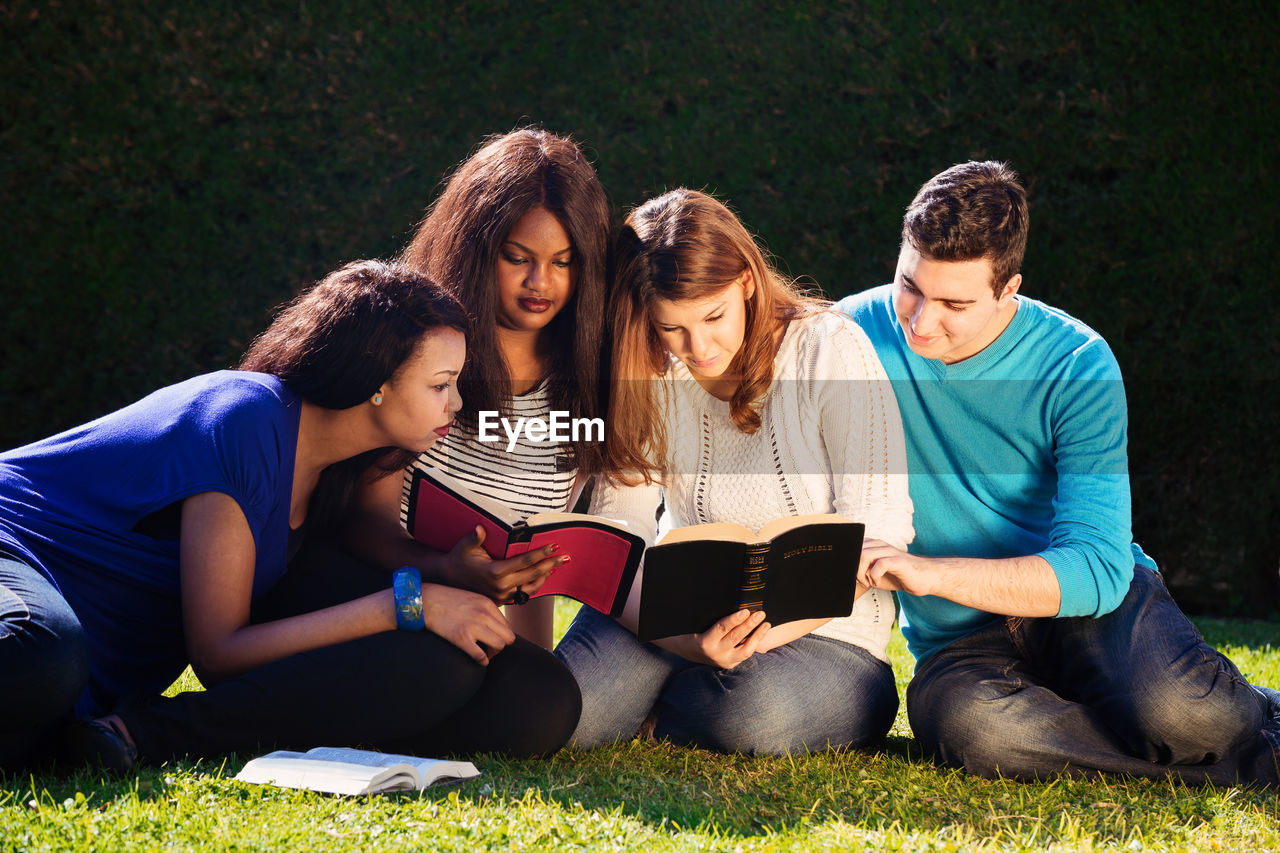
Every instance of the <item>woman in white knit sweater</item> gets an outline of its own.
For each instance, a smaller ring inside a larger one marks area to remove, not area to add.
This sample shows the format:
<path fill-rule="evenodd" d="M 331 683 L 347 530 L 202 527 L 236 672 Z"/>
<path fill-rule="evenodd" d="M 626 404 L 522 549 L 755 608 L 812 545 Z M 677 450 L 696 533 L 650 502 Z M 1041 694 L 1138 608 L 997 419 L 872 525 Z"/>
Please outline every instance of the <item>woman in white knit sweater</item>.
<path fill-rule="evenodd" d="M 662 503 L 673 527 L 726 520 L 755 528 L 782 516 L 834 512 L 866 525 L 866 537 L 904 547 L 913 538 L 901 424 L 895 399 L 874 350 L 857 326 L 781 277 L 731 211 L 709 195 L 681 188 L 651 200 L 632 213 L 618 238 L 612 318 L 614 372 L 607 424 L 609 477 L 597 485 L 591 511 L 625 520 L 652 544 L 657 510 Z M 765 754 L 862 746 L 883 739 L 894 719 L 899 702 L 886 651 L 895 608 L 889 593 L 861 590 L 849 617 L 771 625 L 767 613 L 731 612 L 705 632 L 641 644 L 635 637 L 641 577 L 637 578 L 626 612 L 619 622 L 584 606 L 555 652 L 573 672 L 583 692 L 583 712 L 573 740 L 582 748 L 630 737 L 650 718 L 656 736 L 703 748 Z"/>

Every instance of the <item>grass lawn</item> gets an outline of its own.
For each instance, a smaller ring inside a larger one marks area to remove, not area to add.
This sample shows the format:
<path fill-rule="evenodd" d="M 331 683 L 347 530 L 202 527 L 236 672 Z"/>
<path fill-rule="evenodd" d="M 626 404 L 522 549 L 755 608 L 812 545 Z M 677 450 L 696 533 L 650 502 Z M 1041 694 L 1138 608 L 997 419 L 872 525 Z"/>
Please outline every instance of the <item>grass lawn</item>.
<path fill-rule="evenodd" d="M 923 761 L 902 711 L 882 752 L 750 759 L 639 741 L 585 752 L 563 751 L 544 761 L 509 761 L 483 755 L 475 760 L 485 774 L 476 780 L 414 794 L 348 798 L 246 785 L 231 780 L 248 755 L 144 770 L 121 781 L 104 781 L 94 774 L 0 777 L 0 850 L 126 849 L 368 849 L 373 847 L 442 849 L 757 850 L 841 849 L 942 850 L 1106 849 L 1280 850 L 1280 804 L 1274 792 L 1186 787 L 1173 781 L 1062 780 L 1036 785 L 974 779 Z M 1205 637 L 1232 657 L 1252 682 L 1280 685 L 1280 624 L 1199 619 Z M 897 632 L 890 650 L 902 690 L 912 666 Z M 556 620 L 562 633 L 573 611 L 564 599 Z"/>

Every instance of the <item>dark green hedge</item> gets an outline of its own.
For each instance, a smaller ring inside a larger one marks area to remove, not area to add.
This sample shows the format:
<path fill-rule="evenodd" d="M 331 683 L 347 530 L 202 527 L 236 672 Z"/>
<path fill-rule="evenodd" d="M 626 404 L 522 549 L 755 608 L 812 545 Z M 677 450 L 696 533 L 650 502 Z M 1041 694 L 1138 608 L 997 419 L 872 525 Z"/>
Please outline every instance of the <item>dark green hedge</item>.
<path fill-rule="evenodd" d="M 684 2 L 538 3 L 367 3 L 359 16 L 334 2 L 162 4 L 137 0 L 0 3 L 0 144 L 4 310 L 0 315 L 0 447 L 31 440 L 122 404 L 161 384 L 230 363 L 296 287 L 348 259 L 395 253 L 446 171 L 485 134 L 532 121 L 574 136 L 593 149 L 602 179 L 620 210 L 674 184 L 709 188 L 729 200 L 793 273 L 810 275 L 836 297 L 890 277 L 902 209 L 920 182 L 952 162 L 975 157 L 1009 159 L 1031 189 L 1033 225 L 1023 291 L 1076 313 L 1108 337 L 1126 373 L 1132 408 L 1131 447 L 1138 538 L 1158 558 L 1187 610 L 1275 617 L 1279 613 L 1276 475 L 1278 316 L 1275 291 L 1277 65 L 1274 16 L 1259 2 L 1161 4 L 1067 3 L 1037 14 L 1018 2 L 983 3 L 980 16 L 931 2 L 808 4 Z"/>

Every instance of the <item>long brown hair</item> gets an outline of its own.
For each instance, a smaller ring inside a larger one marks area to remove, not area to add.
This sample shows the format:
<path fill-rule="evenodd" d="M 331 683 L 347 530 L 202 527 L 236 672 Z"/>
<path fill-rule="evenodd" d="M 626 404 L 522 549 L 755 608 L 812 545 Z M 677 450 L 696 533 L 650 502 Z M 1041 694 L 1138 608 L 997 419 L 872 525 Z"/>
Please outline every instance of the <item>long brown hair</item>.
<path fill-rule="evenodd" d="M 603 414 L 602 392 L 606 287 L 606 261 L 610 224 L 609 202 L 591 164 L 573 141 L 537 128 L 525 128 L 491 138 L 457 168 L 421 222 L 400 260 L 453 291 L 475 320 L 468 344 L 468 359 L 458 384 L 470 419 L 478 410 L 510 411 L 510 375 L 498 343 L 496 271 L 500 250 L 516 223 L 534 207 L 543 207 L 555 216 L 570 237 L 574 269 L 574 295 L 543 331 L 553 348 L 548 388 L 552 409 L 569 411 L 574 418 L 597 418 Z M 600 444 L 583 440 L 570 446 L 577 469 L 588 474 L 601 468 Z"/>
<path fill-rule="evenodd" d="M 729 402 L 732 421 L 741 432 L 752 434 L 762 425 L 758 404 L 772 382 L 777 333 L 791 320 L 827 303 L 804 294 L 794 282 L 782 276 L 731 210 L 708 194 L 680 187 L 648 201 L 630 213 L 615 243 L 613 261 L 614 293 L 610 308 L 610 327 L 613 337 L 613 372 L 606 429 L 607 469 L 610 477 L 623 483 L 650 482 L 662 471 L 667 455 L 667 438 L 654 380 L 666 372 L 670 358 L 653 325 L 652 310 L 657 300 L 682 301 L 710 298 L 749 270 L 756 286 L 747 301 L 745 339 L 727 370 L 742 377 Z"/>

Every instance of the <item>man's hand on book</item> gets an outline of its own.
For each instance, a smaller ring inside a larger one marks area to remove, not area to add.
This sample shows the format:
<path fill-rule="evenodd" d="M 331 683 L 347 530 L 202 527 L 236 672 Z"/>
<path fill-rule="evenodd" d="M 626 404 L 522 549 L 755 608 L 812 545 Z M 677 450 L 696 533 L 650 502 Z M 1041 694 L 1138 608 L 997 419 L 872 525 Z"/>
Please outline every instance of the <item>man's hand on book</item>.
<path fill-rule="evenodd" d="M 426 628 L 452 643 L 481 665 L 486 665 L 491 658 L 514 641 L 515 636 L 498 607 L 486 597 L 471 591 L 443 585 L 423 583 L 422 588 L 423 611 Z"/>
<path fill-rule="evenodd" d="M 518 590 L 530 595 L 536 593 L 550 575 L 551 571 L 567 560 L 565 556 L 555 556 L 555 544 L 549 545 L 503 560 L 494 560 L 483 548 L 485 532 L 483 527 L 477 526 L 471 535 L 458 541 L 448 556 L 447 569 L 449 582 L 456 586 L 473 590 L 488 597 L 496 604 L 505 604 L 512 601 Z"/>
<path fill-rule="evenodd" d="M 723 669 L 732 669 L 755 654 L 758 646 L 770 628 L 762 611 L 752 612 L 744 609 L 731 614 L 718 621 L 703 633 L 690 635 L 689 651 L 693 654 L 680 653 L 688 659 Z"/>

